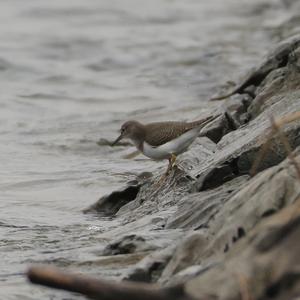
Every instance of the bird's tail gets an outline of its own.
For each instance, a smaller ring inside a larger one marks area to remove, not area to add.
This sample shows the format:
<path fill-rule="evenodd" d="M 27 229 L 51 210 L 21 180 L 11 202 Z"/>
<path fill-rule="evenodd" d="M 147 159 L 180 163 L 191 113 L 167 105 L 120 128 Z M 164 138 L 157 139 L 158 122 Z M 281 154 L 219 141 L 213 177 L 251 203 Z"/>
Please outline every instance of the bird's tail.
<path fill-rule="evenodd" d="M 190 129 L 192 129 L 198 127 L 199 127 L 199 129 L 203 128 L 205 126 L 216 119 L 222 115 L 223 114 L 219 114 L 215 115 L 209 116 L 203 119 L 195 121 L 189 123 Z"/>

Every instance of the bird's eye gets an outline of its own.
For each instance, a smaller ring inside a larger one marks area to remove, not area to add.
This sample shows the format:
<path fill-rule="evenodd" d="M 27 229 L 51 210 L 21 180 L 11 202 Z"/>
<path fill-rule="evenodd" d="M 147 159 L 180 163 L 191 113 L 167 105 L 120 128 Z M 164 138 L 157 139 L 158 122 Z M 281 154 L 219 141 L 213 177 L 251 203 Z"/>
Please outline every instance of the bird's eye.
<path fill-rule="evenodd" d="M 121 128 L 121 133 L 124 133 L 125 129 L 126 128 Z"/>

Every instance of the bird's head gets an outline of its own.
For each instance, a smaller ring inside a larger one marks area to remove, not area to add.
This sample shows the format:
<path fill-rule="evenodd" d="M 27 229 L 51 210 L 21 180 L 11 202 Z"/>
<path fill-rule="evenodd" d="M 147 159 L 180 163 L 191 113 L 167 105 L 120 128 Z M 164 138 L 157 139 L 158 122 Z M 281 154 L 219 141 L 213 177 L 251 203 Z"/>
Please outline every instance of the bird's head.
<path fill-rule="evenodd" d="M 112 143 L 112 146 L 116 145 L 118 142 L 124 138 L 126 138 L 130 139 L 134 142 L 139 142 L 143 140 L 145 136 L 144 127 L 144 125 L 136 121 L 131 120 L 133 121 L 128 121 L 126 122 L 121 126 L 120 133 L 119 137 Z"/>

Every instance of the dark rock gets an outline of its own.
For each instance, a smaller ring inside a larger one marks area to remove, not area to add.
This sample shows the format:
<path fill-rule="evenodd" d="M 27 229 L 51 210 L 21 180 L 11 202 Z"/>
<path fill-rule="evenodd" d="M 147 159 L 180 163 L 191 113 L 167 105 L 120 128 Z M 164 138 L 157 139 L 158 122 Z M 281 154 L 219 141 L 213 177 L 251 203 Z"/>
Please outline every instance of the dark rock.
<path fill-rule="evenodd" d="M 117 241 L 111 243 L 107 246 L 105 248 L 103 251 L 103 255 L 111 255 L 124 254 L 133 253 L 138 249 L 141 251 L 149 250 L 147 246 L 145 250 L 145 240 L 142 236 L 137 236 L 133 234 L 134 235 L 129 235 L 123 237 Z"/>
<path fill-rule="evenodd" d="M 141 185 L 131 185 L 120 191 L 116 191 L 111 193 L 110 195 L 101 197 L 98 201 L 90 207 L 84 210 L 84 213 L 96 213 L 103 216 L 112 216 L 116 214 L 120 208 L 129 202 L 133 201 L 136 197 L 141 187 Z"/>
<path fill-rule="evenodd" d="M 126 254 L 138 252 L 143 252 L 157 249 L 163 246 L 163 244 L 158 240 L 152 239 L 151 235 L 143 236 L 135 234 L 130 234 L 132 235 L 126 235 L 120 238 L 119 239 L 108 244 L 103 251 L 102 255 L 111 255 Z"/>
<path fill-rule="evenodd" d="M 227 116 L 223 115 L 221 116 L 204 127 L 201 131 L 200 136 L 205 136 L 209 138 L 212 141 L 216 143 L 220 141 L 220 140 L 226 133 L 230 131 L 227 121 L 226 117 Z"/>
<path fill-rule="evenodd" d="M 245 107 L 247 108 L 252 100 L 253 100 L 254 97 L 255 99 L 256 86 L 254 85 L 251 85 L 247 86 L 244 90 L 245 94 L 243 95 L 242 93 L 243 98 L 247 99 Z M 241 101 L 246 101 L 244 100 L 243 100 Z"/>
<path fill-rule="evenodd" d="M 214 188 L 236 177 L 234 163 L 234 159 L 230 164 L 226 164 L 218 166 L 207 171 L 199 176 L 196 185 L 193 187 L 198 191 L 200 191 Z"/>
<path fill-rule="evenodd" d="M 225 106 L 224 105 L 225 113 L 225 117 L 228 125 L 227 126 L 230 130 L 227 132 L 238 129 L 241 125 L 245 124 L 249 119 L 247 111 L 249 106 L 251 103 L 253 99 L 247 94 L 242 94 L 240 95 L 236 95 L 227 100 Z M 247 115 L 247 118 L 243 117 Z"/>

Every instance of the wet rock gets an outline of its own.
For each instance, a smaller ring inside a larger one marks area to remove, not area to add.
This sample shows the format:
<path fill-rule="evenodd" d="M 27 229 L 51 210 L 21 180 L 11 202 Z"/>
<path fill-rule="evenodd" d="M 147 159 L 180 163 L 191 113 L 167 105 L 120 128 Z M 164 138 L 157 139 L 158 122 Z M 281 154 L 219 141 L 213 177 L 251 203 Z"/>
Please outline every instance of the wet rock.
<path fill-rule="evenodd" d="M 109 195 L 101 197 L 97 202 L 90 207 L 84 210 L 84 213 L 96 213 L 102 216 L 111 216 L 116 214 L 120 208 L 129 202 L 133 201 L 136 197 L 141 187 L 141 183 L 136 185 L 130 185 L 124 189 L 119 191 L 115 191 L 113 192 Z"/>
<path fill-rule="evenodd" d="M 218 118 L 207 125 L 201 130 L 200 136 L 205 136 L 215 143 L 219 142 L 220 140 L 226 133 L 231 131 L 230 128 L 230 124 L 228 124 L 228 121 L 225 115 L 224 114 Z"/>
<path fill-rule="evenodd" d="M 211 189 L 217 187 L 234 178 L 239 174 L 235 165 L 235 160 L 233 160 L 233 161 L 227 164 L 227 163 L 224 164 L 219 166 L 213 167 L 205 172 L 199 176 L 197 182 L 193 188 L 193 190 L 199 191 L 204 190 Z"/>
<path fill-rule="evenodd" d="M 248 115 L 247 110 L 253 99 L 252 97 L 251 97 L 247 94 L 243 94 L 239 95 L 235 95 L 226 101 L 225 106 L 224 104 L 224 109 L 226 112 L 225 116 L 227 120 L 229 131 L 238 129 L 241 125 L 245 124 L 249 120 L 249 116 Z"/>
<path fill-rule="evenodd" d="M 163 243 L 161 243 L 161 240 L 157 240 L 152 238 L 151 235 L 144 236 L 135 234 L 130 234 L 132 235 L 126 235 L 117 240 L 112 242 L 107 245 L 103 251 L 103 255 L 109 255 L 128 254 L 138 252 L 143 252 L 153 250 L 155 250 L 163 246 Z"/>
<path fill-rule="evenodd" d="M 162 184 L 158 184 L 159 179 L 161 174 L 150 180 L 141 187 L 138 193 L 133 201 L 129 201 L 119 209 L 116 215 L 117 217 L 121 217 L 127 223 L 133 222 L 142 218 L 146 215 L 154 215 L 161 210 L 169 209 L 183 194 L 187 193 L 193 181 L 188 175 L 185 171 L 178 168 L 174 168 L 172 172 L 165 180 Z M 175 189 L 176 193 L 173 193 Z"/>

